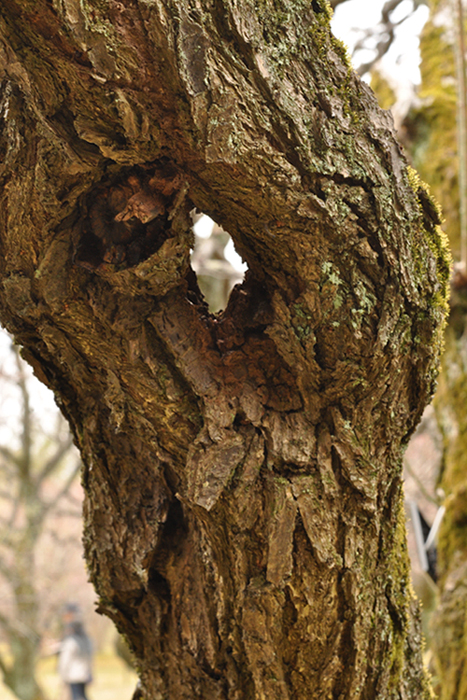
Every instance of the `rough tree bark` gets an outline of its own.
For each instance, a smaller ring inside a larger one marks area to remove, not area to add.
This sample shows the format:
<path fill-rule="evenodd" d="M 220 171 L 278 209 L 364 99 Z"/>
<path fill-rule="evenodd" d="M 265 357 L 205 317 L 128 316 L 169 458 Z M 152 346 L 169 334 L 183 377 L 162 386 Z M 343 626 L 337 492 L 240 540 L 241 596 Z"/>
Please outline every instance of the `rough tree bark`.
<path fill-rule="evenodd" d="M 143 695 L 147 699 L 428 698 L 431 692 L 422 667 L 416 610 L 411 597 L 402 506 L 401 451 L 432 392 L 436 375 L 449 267 L 438 227 L 439 213 L 396 145 L 390 116 L 379 109 L 371 92 L 350 70 L 343 49 L 329 33 L 329 6 L 322 0 L 95 0 L 11 0 L 0 8 L 2 90 L 0 314 L 38 374 L 52 389 L 73 430 L 84 461 L 86 556 L 101 608 L 127 637 L 138 663 Z M 250 268 L 244 284 L 234 290 L 224 313 L 212 317 L 200 296 L 189 258 L 193 241 L 189 211 L 195 206 L 210 215 L 230 233 Z"/>

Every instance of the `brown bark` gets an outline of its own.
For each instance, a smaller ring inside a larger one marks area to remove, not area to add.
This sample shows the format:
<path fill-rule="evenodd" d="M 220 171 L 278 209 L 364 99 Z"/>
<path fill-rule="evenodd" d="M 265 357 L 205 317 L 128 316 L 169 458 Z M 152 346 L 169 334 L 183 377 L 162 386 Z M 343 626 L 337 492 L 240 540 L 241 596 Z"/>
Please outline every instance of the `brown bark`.
<path fill-rule="evenodd" d="M 322 2 L 124 0 L 95 2 L 13 0 L 0 9 L 2 48 L 1 319 L 16 335 L 38 375 L 52 387 L 73 428 L 84 461 L 86 557 L 101 606 L 126 636 L 138 662 L 144 697 L 154 699 L 419 698 L 431 696 L 421 662 L 419 632 L 410 590 L 401 502 L 401 451 L 434 388 L 448 272 L 433 202 L 406 167 L 387 114 L 380 111 L 370 90 L 353 74 L 328 28 L 328 6 Z M 189 211 L 195 205 L 228 230 L 250 268 L 245 283 L 234 290 L 224 313 L 212 317 L 201 298 L 189 263 L 192 240 Z"/>

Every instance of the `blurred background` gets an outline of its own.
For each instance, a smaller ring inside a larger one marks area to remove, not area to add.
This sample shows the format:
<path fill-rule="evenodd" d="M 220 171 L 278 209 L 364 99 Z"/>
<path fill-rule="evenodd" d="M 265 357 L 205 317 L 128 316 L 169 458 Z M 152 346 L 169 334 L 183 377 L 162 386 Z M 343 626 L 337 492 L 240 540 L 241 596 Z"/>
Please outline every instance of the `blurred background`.
<path fill-rule="evenodd" d="M 383 108 L 391 110 L 406 155 L 441 204 L 455 262 L 450 320 L 446 333 L 446 350 L 438 391 L 408 447 L 404 459 L 409 543 L 414 588 L 422 603 L 424 632 L 427 638 L 426 660 L 432 672 L 434 686 L 445 700 L 467 698 L 465 613 L 467 608 L 467 340 L 465 329 L 467 302 L 466 250 L 467 172 L 464 17 L 461 0 L 334 0 L 333 32 L 347 44 L 355 68 L 374 89 Z M 94 613 L 96 595 L 88 582 L 81 544 L 81 508 L 83 497 L 79 475 L 79 457 L 51 393 L 36 380 L 6 333 L 0 330 L 0 700 L 66 700 L 67 692 L 57 675 L 56 645 L 63 633 L 61 617 L 66 604 L 78 604 L 95 649 L 94 680 L 89 690 L 90 700 L 130 700 L 136 681 L 129 653 L 110 621 Z M 231 288 L 242 280 L 247 267 L 235 251 L 231 237 L 202 212 L 193 211 L 195 239 L 192 263 L 209 307 L 214 314 L 225 308 Z"/>

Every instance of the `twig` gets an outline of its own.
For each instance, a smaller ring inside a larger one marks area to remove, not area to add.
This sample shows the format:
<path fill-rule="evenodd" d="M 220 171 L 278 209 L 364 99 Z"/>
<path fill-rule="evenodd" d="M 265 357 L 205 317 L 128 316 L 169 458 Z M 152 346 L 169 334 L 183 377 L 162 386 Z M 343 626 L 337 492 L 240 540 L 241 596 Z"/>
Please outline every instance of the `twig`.
<path fill-rule="evenodd" d="M 409 464 L 407 460 L 404 460 L 404 466 L 408 473 L 413 478 L 422 494 L 426 499 L 438 506 L 439 505 L 437 499 L 428 492 L 423 483 L 420 479 L 416 474 Z"/>
<path fill-rule="evenodd" d="M 457 36 L 454 44 L 456 60 L 457 92 L 457 119 L 458 127 L 457 131 L 459 156 L 459 186 L 460 208 L 460 259 L 465 269 L 467 262 L 467 119 L 466 86 L 465 45 L 464 22 L 464 16 L 462 0 L 452 0 L 454 25 L 457 26 Z"/>

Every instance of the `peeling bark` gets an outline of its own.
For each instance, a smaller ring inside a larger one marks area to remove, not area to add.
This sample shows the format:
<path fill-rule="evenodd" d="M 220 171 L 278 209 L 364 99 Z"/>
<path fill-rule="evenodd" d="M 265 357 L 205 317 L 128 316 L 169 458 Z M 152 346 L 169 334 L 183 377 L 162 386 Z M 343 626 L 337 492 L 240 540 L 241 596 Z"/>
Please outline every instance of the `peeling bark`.
<path fill-rule="evenodd" d="M 379 109 L 372 92 L 351 72 L 339 43 L 329 35 L 329 6 L 323 2 L 226 0 L 104 0 L 100 2 L 11 0 L 1 11 L 1 98 L 0 319 L 16 336 L 38 376 L 52 388 L 73 429 L 84 462 L 86 558 L 103 612 L 115 620 L 137 659 L 144 697 L 154 699 L 429 698 L 430 692 L 422 666 L 417 616 L 411 597 L 402 510 L 401 452 L 434 388 L 449 271 L 435 206 L 405 161 L 395 139 L 390 116 Z M 249 269 L 245 282 L 234 289 L 224 312 L 213 317 L 204 303 L 190 267 L 191 210 L 194 206 L 210 215 L 231 234 Z"/>

